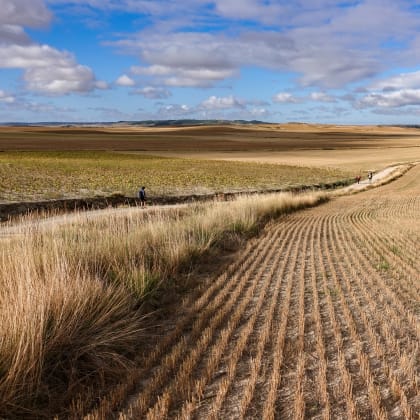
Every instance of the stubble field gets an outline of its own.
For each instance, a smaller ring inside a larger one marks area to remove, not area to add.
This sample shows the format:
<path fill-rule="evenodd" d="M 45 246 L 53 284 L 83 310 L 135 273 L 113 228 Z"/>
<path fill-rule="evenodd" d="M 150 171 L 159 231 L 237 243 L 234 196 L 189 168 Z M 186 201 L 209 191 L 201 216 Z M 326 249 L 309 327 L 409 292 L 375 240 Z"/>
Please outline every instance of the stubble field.
<path fill-rule="evenodd" d="M 88 418 L 106 418 L 126 400 L 119 418 L 180 419 L 250 418 L 255 419 L 337 418 L 356 419 L 416 419 L 420 413 L 419 386 L 419 306 L 420 166 L 391 184 L 353 196 L 340 198 L 316 208 L 299 212 L 270 225 L 262 236 L 248 245 L 231 265 L 201 293 L 187 297 L 176 317 L 177 321 L 159 342 L 142 360 L 141 367 Z"/>

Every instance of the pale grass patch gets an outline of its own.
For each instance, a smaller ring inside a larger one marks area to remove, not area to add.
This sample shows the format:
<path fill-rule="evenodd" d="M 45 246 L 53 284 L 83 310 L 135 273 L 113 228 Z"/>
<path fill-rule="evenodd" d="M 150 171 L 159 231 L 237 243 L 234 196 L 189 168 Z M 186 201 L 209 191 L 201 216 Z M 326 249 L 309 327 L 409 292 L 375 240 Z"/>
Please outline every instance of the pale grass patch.
<path fill-rule="evenodd" d="M 209 204 L 198 204 L 170 211 L 149 212 L 141 209 L 107 212 L 105 216 L 90 218 L 82 213 L 65 223 L 31 222 L 25 224 L 7 240 L 3 239 L 0 257 L 0 415 L 12 413 L 50 413 L 69 403 L 91 381 L 104 383 L 111 377 L 122 375 L 129 365 L 130 352 L 139 337 L 141 322 L 135 308 L 147 297 L 166 287 L 166 280 L 222 239 L 227 232 L 242 234 L 254 231 L 263 221 L 294 210 L 314 205 L 325 200 L 325 194 L 314 193 L 302 195 L 282 194 L 244 196 L 230 202 L 216 202 Z"/>

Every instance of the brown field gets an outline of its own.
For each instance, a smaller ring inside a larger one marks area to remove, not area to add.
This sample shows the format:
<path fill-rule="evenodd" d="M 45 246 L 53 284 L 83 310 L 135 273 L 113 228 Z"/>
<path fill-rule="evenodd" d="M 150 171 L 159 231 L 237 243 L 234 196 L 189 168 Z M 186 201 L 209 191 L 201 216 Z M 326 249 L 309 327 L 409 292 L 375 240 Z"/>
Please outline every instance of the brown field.
<path fill-rule="evenodd" d="M 246 246 L 224 273 L 198 292 L 187 297 L 174 317 L 174 323 L 156 334 L 163 334 L 154 348 L 147 351 L 136 369 L 85 419 L 165 419 L 227 419 L 236 418 L 259 419 L 387 419 L 416 419 L 420 413 L 419 383 L 420 365 L 419 355 L 420 273 L 419 247 L 420 225 L 420 165 L 393 183 L 351 196 L 337 198 L 323 205 L 286 216 L 267 227 L 263 235 Z"/>
<path fill-rule="evenodd" d="M 118 127 L 0 127 L 0 150 L 25 150 L 29 151 L 46 150 L 56 151 L 63 150 L 122 150 L 145 151 L 218 152 L 249 151 L 259 152 L 276 151 L 281 152 L 299 149 L 310 150 L 319 150 L 365 148 L 371 149 L 384 148 L 393 148 L 420 147 L 420 130 L 413 128 L 369 126 L 325 126 L 305 124 L 273 124 L 269 125 L 176 127 L 172 128 Z"/>
<path fill-rule="evenodd" d="M 154 128 L 126 126 L 104 127 L 0 127 L 0 150 L 50 151 L 71 150 L 110 150 L 149 153 L 163 156 L 225 160 L 233 160 L 335 168 L 354 171 L 365 170 L 378 170 L 392 164 L 420 160 L 420 130 L 415 128 L 372 126 L 339 126 L 292 123 L 288 124 L 267 124 L 247 126 L 214 126 Z"/>

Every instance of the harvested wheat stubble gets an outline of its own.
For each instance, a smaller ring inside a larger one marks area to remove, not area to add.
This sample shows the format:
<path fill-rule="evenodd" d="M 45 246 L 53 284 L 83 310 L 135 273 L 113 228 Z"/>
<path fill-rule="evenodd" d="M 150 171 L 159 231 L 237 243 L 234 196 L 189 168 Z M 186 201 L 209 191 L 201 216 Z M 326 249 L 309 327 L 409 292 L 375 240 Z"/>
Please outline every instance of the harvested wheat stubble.
<path fill-rule="evenodd" d="M 132 395 L 121 393 L 120 397 L 125 406 L 118 418 L 185 419 L 247 418 L 252 419 L 354 418 L 365 419 L 416 419 L 420 413 L 419 383 L 420 367 L 419 348 L 420 278 L 419 274 L 420 212 L 420 166 L 416 166 L 394 183 L 352 196 L 338 198 L 324 205 L 287 216 L 269 226 L 253 247 L 248 246 L 238 262 L 232 265 L 225 275 L 219 277 L 195 302 L 187 302 L 191 309 L 174 331 L 145 363 L 143 370 L 145 380 Z M 107 418 L 119 415 L 98 412 L 89 419 Z"/>

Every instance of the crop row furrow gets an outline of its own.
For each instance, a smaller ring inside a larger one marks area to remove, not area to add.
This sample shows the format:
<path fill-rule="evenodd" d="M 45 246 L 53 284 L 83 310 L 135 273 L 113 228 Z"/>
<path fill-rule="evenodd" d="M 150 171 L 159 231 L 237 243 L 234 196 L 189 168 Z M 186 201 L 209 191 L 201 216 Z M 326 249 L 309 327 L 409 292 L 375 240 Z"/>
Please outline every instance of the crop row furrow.
<path fill-rule="evenodd" d="M 400 324 L 397 328 L 400 329 L 405 328 L 401 325 L 403 321 L 411 327 L 413 339 L 416 341 L 420 339 L 420 328 L 415 315 L 404 303 L 407 301 L 393 287 L 392 282 L 386 276 L 382 276 L 378 273 L 377 266 L 378 261 L 377 256 L 370 247 L 370 237 L 356 224 L 351 224 L 352 235 L 348 238 L 353 241 L 349 246 L 356 252 L 364 272 L 367 274 L 366 279 L 368 285 L 374 294 L 381 300 L 386 299 L 389 310 L 394 311 L 401 316 L 395 316 L 396 323 Z M 401 319 L 403 316 L 405 319 Z"/>
<path fill-rule="evenodd" d="M 305 226 L 305 235 L 299 246 L 299 257 L 294 265 L 290 270 L 290 274 L 293 285 L 289 312 L 286 330 L 286 334 L 283 353 L 287 363 L 283 363 L 280 374 L 281 379 L 277 396 L 276 410 L 282 418 L 287 418 L 293 413 L 300 413 L 304 414 L 304 408 L 305 404 L 304 395 L 303 376 L 305 367 L 304 344 L 305 309 L 304 304 L 305 282 L 306 257 L 309 240 L 313 230 L 312 220 L 308 225 L 308 217 L 302 217 L 302 225 Z"/>
<path fill-rule="evenodd" d="M 375 354 L 375 358 L 379 359 L 383 368 L 382 370 L 388 378 L 388 383 L 392 390 L 392 394 L 401 400 L 402 410 L 407 418 L 409 418 L 410 409 L 403 403 L 408 399 L 404 388 L 408 388 L 413 396 L 417 387 L 417 383 L 415 370 L 411 361 L 415 360 L 415 356 L 417 352 L 418 346 L 412 347 L 405 345 L 404 350 L 400 350 L 399 342 L 393 338 L 389 324 L 391 317 L 383 315 L 386 310 L 383 306 L 379 306 L 376 299 L 365 289 L 365 283 L 359 274 L 360 272 L 359 260 L 357 252 L 345 252 L 342 248 L 343 243 L 350 243 L 348 229 L 337 229 L 337 242 L 340 246 L 344 265 L 351 274 L 352 281 L 348 280 L 348 290 L 353 302 L 352 313 L 360 317 L 363 323 L 365 331 L 368 335 L 371 347 Z M 404 387 L 395 372 L 401 369 L 401 366 L 407 366 L 404 381 L 406 383 Z M 391 367 L 390 362 L 394 358 L 393 367 Z M 376 333 L 379 330 L 381 334 Z"/>
<path fill-rule="evenodd" d="M 388 374 L 390 370 L 387 358 L 383 357 L 385 352 L 383 348 L 379 343 L 370 321 L 366 315 L 366 313 L 370 314 L 371 297 L 367 296 L 368 300 L 363 303 L 362 296 L 367 297 L 359 288 L 357 283 L 353 279 L 358 276 L 354 272 L 353 260 L 355 253 L 348 252 L 348 248 L 344 249 L 343 244 L 348 243 L 342 235 L 342 223 L 336 223 L 334 227 L 335 239 L 341 263 L 340 267 L 343 280 L 342 289 L 348 303 L 348 318 L 352 320 L 353 328 L 350 329 L 354 340 L 359 340 L 359 349 L 356 345 L 356 350 L 360 355 L 360 359 L 362 362 L 361 369 L 367 383 L 367 390 L 375 416 L 382 418 L 387 416 L 386 411 L 386 406 L 392 405 L 381 396 L 391 395 L 390 390 L 393 383 Z M 380 389 L 376 390 L 372 385 L 377 383 Z M 379 315 L 381 311 L 375 313 Z"/>
<path fill-rule="evenodd" d="M 399 282 L 398 287 L 395 292 L 401 295 L 403 301 L 407 302 L 414 301 L 418 296 L 419 290 L 418 285 L 419 267 L 411 266 L 410 262 L 415 261 L 404 253 L 404 257 L 397 255 L 399 247 L 385 247 L 383 238 L 379 236 L 380 227 L 376 226 L 372 229 L 372 221 L 364 217 L 362 213 L 354 216 L 360 217 L 350 218 L 350 222 L 355 229 L 359 229 L 363 236 L 357 234 L 360 246 L 370 247 L 370 255 L 375 254 L 378 256 L 376 265 L 380 270 L 385 271 L 393 270 L 395 266 L 404 276 L 408 283 L 404 282 Z M 406 243 L 405 249 L 408 248 Z"/>
<path fill-rule="evenodd" d="M 233 372 L 232 362 L 224 362 L 225 368 L 220 368 L 221 360 L 224 355 L 225 361 L 229 359 L 229 355 L 235 354 L 239 349 L 234 347 L 238 342 L 234 340 L 229 347 L 229 339 L 232 341 L 234 333 L 242 339 L 244 336 L 244 331 L 253 332 L 247 327 L 234 327 L 232 323 L 232 329 L 230 332 L 227 327 L 221 331 L 219 340 L 215 344 L 209 358 L 202 364 L 204 365 L 201 375 L 196 375 L 200 378 L 196 381 L 195 387 L 190 398 L 184 401 L 179 418 L 188 418 L 190 417 L 203 396 L 205 389 L 211 387 L 212 378 L 217 368 L 223 374 L 229 373 L 229 367 L 231 376 Z M 274 260 L 270 263 L 271 267 L 269 273 L 264 273 L 265 269 L 259 273 L 259 277 L 255 276 L 255 282 L 262 282 L 264 277 L 268 281 L 270 281 L 274 274 L 279 260 L 283 255 L 287 255 L 293 242 L 289 240 L 294 228 L 289 230 L 287 237 L 279 238 L 282 244 L 278 252 L 275 252 L 275 247 L 272 247 L 273 256 Z M 259 312 L 255 310 L 255 304 L 250 304 L 239 316 L 243 319 L 247 317 L 247 313 L 252 315 L 245 322 L 249 323 L 253 316 L 262 316 Z M 264 295 L 266 292 L 262 284 L 261 289 L 264 289 L 260 295 L 255 297 L 254 300 L 263 302 Z M 199 412 L 202 413 L 203 409 L 202 407 Z M 269 283 L 265 286 L 269 287 Z"/>
<path fill-rule="evenodd" d="M 227 283 L 233 282 L 234 286 L 232 290 L 228 287 L 224 288 L 222 283 L 218 294 L 207 302 L 207 306 L 200 311 L 195 310 L 191 313 L 198 316 L 191 326 L 191 331 L 186 333 L 183 346 L 173 345 L 170 352 L 160 364 L 152 377 L 142 391 L 138 393 L 128 409 L 129 417 L 142 416 L 149 407 L 153 406 L 152 397 L 159 395 L 159 388 L 165 383 L 170 372 L 176 367 L 179 375 L 185 375 L 186 370 L 198 361 L 198 357 L 210 343 L 216 328 L 223 323 L 223 320 L 228 318 L 234 307 L 234 303 L 241 299 L 250 299 L 255 286 L 245 273 L 253 273 L 262 263 L 271 251 L 279 233 L 278 229 L 268 240 L 262 241 L 263 247 L 256 258 L 252 258 L 249 264 L 245 261 L 240 270 L 231 277 Z M 185 372 L 180 374 L 180 365 L 184 365 Z M 180 335 L 185 330 L 181 328 Z"/>
<path fill-rule="evenodd" d="M 324 328 L 326 340 L 326 351 L 328 360 L 327 365 L 327 376 L 329 379 L 329 389 L 330 399 L 334 405 L 335 409 L 332 413 L 335 417 L 359 419 L 359 417 L 353 393 L 353 381 L 345 356 L 343 349 L 343 335 L 337 318 L 336 311 L 333 299 L 334 289 L 330 287 L 331 271 L 331 267 L 326 256 L 328 253 L 328 241 L 325 234 L 326 227 L 325 216 L 321 220 L 321 225 L 318 230 L 316 237 L 317 251 L 318 259 L 317 264 L 318 268 L 317 271 L 321 276 L 320 291 L 317 293 L 324 297 L 320 302 L 322 309 L 320 313 Z"/>
<path fill-rule="evenodd" d="M 277 327 L 274 322 L 275 315 L 279 308 L 281 299 L 281 291 L 285 290 L 285 274 L 289 267 L 290 261 L 294 260 L 295 255 L 299 252 L 301 237 L 306 227 L 301 224 L 296 232 L 296 237 L 288 245 L 288 253 L 282 257 L 279 253 L 279 257 L 276 261 L 272 274 L 273 280 L 271 284 L 270 291 L 272 298 L 266 314 L 262 323 L 257 329 L 254 339 L 247 349 L 247 353 L 250 356 L 243 359 L 247 366 L 243 371 L 247 373 L 246 377 L 242 374 L 242 379 L 245 383 L 245 386 L 241 388 L 236 386 L 237 389 L 232 389 L 231 393 L 234 399 L 239 399 L 239 412 L 241 417 L 245 417 L 252 398 L 257 399 L 257 395 L 264 396 L 259 394 L 256 390 L 257 381 L 265 376 L 259 371 L 264 361 L 266 365 L 270 360 L 264 358 L 264 353 L 267 349 L 268 344 L 271 344 L 269 348 L 272 352 L 272 330 Z M 236 377 L 233 387 L 235 388 L 235 384 L 241 383 L 241 377 Z M 226 409 L 222 414 L 223 418 L 230 415 Z"/>
<path fill-rule="evenodd" d="M 290 242 L 288 246 L 287 254 L 282 259 L 282 264 L 283 268 L 281 268 L 280 277 L 278 273 L 279 271 L 279 264 L 281 260 L 278 258 L 275 269 L 277 274 L 273 281 L 277 282 L 282 280 L 280 279 L 284 276 L 284 272 L 288 267 L 288 263 L 291 259 L 295 259 L 297 254 L 299 253 L 300 238 L 302 235 L 304 230 L 304 226 L 299 226 L 299 228 L 295 230 L 294 235 Z M 229 417 L 233 414 L 229 412 L 231 404 L 231 400 L 229 399 L 225 401 L 223 412 L 221 410 L 221 416 L 225 417 Z M 264 341 L 264 334 L 268 340 L 270 330 L 270 326 L 268 324 L 264 327 L 268 327 L 261 330 L 259 335 L 258 342 L 263 343 Z M 246 399 L 238 403 L 241 407 L 243 403 L 244 408 L 241 410 L 244 410 L 247 403 Z M 278 298 L 277 301 L 273 301 L 272 309 L 276 308 L 276 303 L 278 303 Z M 217 406 L 213 408 L 213 415 L 218 412 Z M 231 395 L 237 395 L 235 389 L 231 389 Z M 262 344 L 260 347 L 260 354 L 262 355 L 264 348 Z M 232 363 L 232 358 L 227 358 L 227 364 Z M 278 292 L 282 283 L 276 285 Z M 238 353 L 239 352 L 235 352 L 232 357 L 235 358 Z M 255 379 L 257 372 L 254 371 L 253 375 Z M 252 348 L 246 351 L 248 352 L 252 352 Z M 238 380 L 238 378 L 235 378 L 235 384 Z M 224 392 L 222 388 L 221 392 L 222 396 Z M 270 318 L 272 315 L 270 312 Z M 240 394 L 243 395 L 242 391 Z M 219 407 L 222 409 L 223 407 Z"/>
<path fill-rule="evenodd" d="M 308 240 L 308 230 L 307 228 L 309 220 L 304 223 L 298 217 L 297 219 L 302 226 L 302 232 L 296 240 L 296 251 L 288 263 L 286 269 L 283 274 L 285 278 L 284 283 L 286 287 L 284 291 L 280 296 L 280 301 L 276 311 L 272 330 L 273 342 L 272 364 L 268 373 L 265 386 L 262 389 L 263 402 L 259 414 L 258 418 L 263 418 L 269 420 L 273 420 L 278 413 L 278 397 L 280 386 L 282 382 L 282 372 L 283 362 L 285 358 L 285 348 L 287 329 L 290 317 L 290 310 L 292 303 L 292 291 L 295 284 L 295 273 L 298 262 L 300 256 L 299 251 L 303 235 L 305 233 L 304 241 Z"/>
<path fill-rule="evenodd" d="M 308 399 L 313 405 L 320 408 L 322 418 L 326 420 L 331 418 L 331 409 L 329 392 L 328 387 L 328 359 L 321 313 L 322 307 L 318 291 L 318 282 L 317 280 L 320 275 L 318 271 L 316 255 L 318 249 L 316 240 L 319 234 L 321 223 L 321 216 L 315 216 L 314 225 L 314 232 L 311 237 L 310 246 L 310 263 L 311 267 L 310 276 L 310 287 L 312 295 L 312 299 L 311 308 L 312 308 L 313 332 L 314 350 L 308 349 L 309 354 L 314 354 L 312 360 L 315 365 L 314 368 L 315 373 L 314 376 L 315 387 L 308 390 L 307 394 L 309 394 Z"/>
<path fill-rule="evenodd" d="M 325 232 L 326 247 L 323 249 L 327 252 L 326 261 L 330 275 L 330 282 L 331 292 L 334 297 L 333 302 L 335 310 L 338 315 L 339 327 L 343 334 L 342 350 L 352 376 L 354 398 L 359 416 L 363 418 L 368 417 L 381 418 L 381 408 L 377 398 L 371 399 L 377 396 L 378 392 L 377 387 L 369 380 L 370 376 L 369 367 L 365 362 L 365 355 L 362 349 L 361 337 L 358 334 L 353 316 L 348 306 L 347 299 L 343 290 L 342 284 L 341 259 L 337 254 L 337 247 L 338 245 L 334 239 L 333 226 L 334 215 L 325 218 L 324 232 Z"/>
<path fill-rule="evenodd" d="M 86 420 L 103 419 L 112 414 L 127 398 L 129 394 L 138 393 L 139 389 L 135 392 L 135 387 L 145 378 L 154 376 L 150 372 L 155 365 L 163 364 L 161 358 L 172 360 L 172 365 L 176 363 L 177 357 L 181 355 L 187 345 L 184 337 L 180 338 L 184 333 L 188 325 L 192 323 L 197 314 L 201 312 L 215 311 L 228 299 L 231 292 L 237 288 L 241 277 L 251 264 L 256 266 L 263 261 L 269 245 L 259 240 L 256 247 L 253 243 L 248 245 L 246 250 L 237 261 L 229 266 L 225 273 L 221 274 L 199 297 L 195 294 L 191 297 L 184 299 L 179 312 L 185 315 L 178 320 L 175 328 L 160 341 L 151 352 L 138 360 L 139 367 L 121 384 L 104 397 L 96 409 L 86 416 Z M 171 348 L 171 355 L 165 354 Z"/>
<path fill-rule="evenodd" d="M 208 362 L 204 372 L 207 380 L 215 370 L 222 355 L 241 319 L 243 313 L 249 305 L 254 305 L 259 300 L 258 296 L 265 293 L 265 287 L 258 287 L 263 280 L 262 274 L 265 270 L 265 265 L 270 264 L 275 257 L 277 250 L 275 246 L 270 246 L 270 250 L 265 257 L 265 263 L 245 273 L 241 281 L 243 282 L 250 283 L 249 288 L 244 298 L 240 301 L 236 300 L 220 310 L 209 323 L 206 329 L 210 331 L 212 337 L 216 337 L 220 328 L 220 335 L 212 345 L 210 340 L 203 345 L 199 344 L 194 352 L 191 353 L 191 357 L 186 359 L 178 370 L 175 378 L 172 383 L 168 386 L 172 400 L 169 408 L 175 408 L 181 402 L 191 398 L 194 393 L 194 389 L 198 387 L 198 397 L 202 393 L 204 385 L 201 381 L 204 377 L 197 374 L 199 379 L 195 387 L 193 384 L 195 375 L 194 371 L 198 364 L 208 357 Z M 267 236 L 263 239 L 273 245 L 273 239 Z M 273 235 L 274 241 L 278 239 L 278 232 L 281 228 L 277 227 L 277 234 Z M 228 318 L 226 317 L 226 313 L 232 311 L 232 307 L 235 308 Z M 222 322 L 223 319 L 228 319 L 227 325 Z"/>

